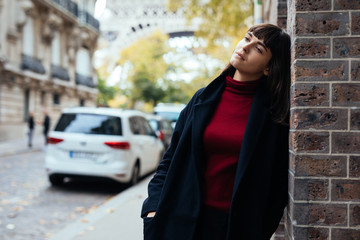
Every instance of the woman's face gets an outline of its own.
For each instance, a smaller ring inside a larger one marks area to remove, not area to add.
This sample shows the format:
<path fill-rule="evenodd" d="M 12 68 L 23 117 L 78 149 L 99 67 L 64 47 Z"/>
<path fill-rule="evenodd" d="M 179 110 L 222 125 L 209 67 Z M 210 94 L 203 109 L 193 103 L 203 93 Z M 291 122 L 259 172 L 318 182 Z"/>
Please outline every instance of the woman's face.
<path fill-rule="evenodd" d="M 243 80 L 256 80 L 260 78 L 264 75 L 268 75 L 269 69 L 268 64 L 272 56 L 270 49 L 265 46 L 264 42 L 256 37 L 249 31 L 245 36 L 237 45 L 234 51 L 230 60 L 230 64 L 237 70 L 236 72 L 242 76 Z"/>

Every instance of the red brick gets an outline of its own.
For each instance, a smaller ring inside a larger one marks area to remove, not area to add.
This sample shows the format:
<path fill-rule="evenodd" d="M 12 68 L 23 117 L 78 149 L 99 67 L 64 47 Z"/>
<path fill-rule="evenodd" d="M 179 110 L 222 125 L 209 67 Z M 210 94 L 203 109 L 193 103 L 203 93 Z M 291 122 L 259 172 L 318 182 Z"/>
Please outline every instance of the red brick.
<path fill-rule="evenodd" d="M 360 130 L 360 109 L 351 109 L 350 114 L 351 115 L 350 118 L 350 129 L 353 130 Z"/>
<path fill-rule="evenodd" d="M 306 58 L 329 58 L 330 56 L 330 39 L 324 38 L 315 39 L 301 38 L 297 38 L 295 41 L 295 56 L 297 59 Z"/>
<path fill-rule="evenodd" d="M 332 152 L 335 153 L 360 153 L 360 132 L 334 132 L 332 136 Z"/>
<path fill-rule="evenodd" d="M 291 112 L 291 123 L 292 129 L 317 129 L 346 130 L 347 128 L 348 115 L 347 117 L 348 109 L 296 109 Z"/>
<path fill-rule="evenodd" d="M 350 177 L 354 177 L 359 178 L 360 176 L 360 156 L 350 156 L 349 167 L 349 175 Z"/>
<path fill-rule="evenodd" d="M 351 64 L 351 81 L 360 81 L 360 61 L 352 61 Z"/>
<path fill-rule="evenodd" d="M 313 12 L 308 13 L 297 13 L 295 21 L 296 36 L 333 36 L 346 35 L 350 33 L 349 18 L 349 12 L 331 12 L 325 13 Z"/>
<path fill-rule="evenodd" d="M 346 177 L 347 173 L 347 160 L 345 156 L 321 156 L 315 155 L 317 156 L 310 156 L 298 155 L 294 157 L 295 165 L 295 176 L 299 177 L 300 176 L 304 176 L 325 177 L 323 176 L 330 177 Z"/>
<path fill-rule="evenodd" d="M 321 84 L 301 83 L 295 83 L 291 88 L 291 105 L 294 106 L 329 106 L 329 85 L 327 84 Z"/>
<path fill-rule="evenodd" d="M 302 132 L 298 131 L 300 132 L 291 133 L 290 136 L 290 144 L 295 152 L 301 152 L 324 153 L 328 153 L 329 151 L 329 133 L 325 132 Z"/>
<path fill-rule="evenodd" d="M 358 204 L 354 204 L 350 205 L 350 226 L 357 227 L 359 227 L 360 225 L 360 205 Z"/>
<path fill-rule="evenodd" d="M 358 0 L 335 0 L 334 10 L 360 10 L 360 1 Z"/>
<path fill-rule="evenodd" d="M 330 10 L 331 8 L 331 0 L 310 0 L 312 1 L 306 0 L 297 0 L 296 3 L 296 10 L 299 11 L 321 11 Z"/>
<path fill-rule="evenodd" d="M 295 75 L 296 81 L 341 81 L 348 80 L 348 68 L 349 66 L 347 61 L 309 61 L 297 60 L 294 66 Z"/>
<path fill-rule="evenodd" d="M 334 56 L 335 58 L 346 57 L 360 57 L 360 38 L 358 37 L 354 37 L 350 38 L 336 38 L 333 40 L 334 44 L 334 52 L 333 50 Z"/>
<path fill-rule="evenodd" d="M 306 200 L 306 201 L 310 200 L 314 201 L 318 200 L 323 201 L 328 200 L 329 196 L 329 192 L 328 185 L 329 187 L 329 182 L 328 180 L 306 179 L 295 179 L 294 188 L 294 192 L 293 196 L 294 200 Z"/>
<path fill-rule="evenodd" d="M 331 230 L 332 236 L 332 240 L 359 240 L 360 238 L 360 229 L 338 229 L 334 228 Z"/>
<path fill-rule="evenodd" d="M 329 238 L 329 229 L 325 228 L 307 227 L 295 227 L 294 232 L 296 237 L 295 238 L 295 239 L 304 240 L 328 240 Z"/>
<path fill-rule="evenodd" d="M 294 204 L 294 217 L 297 221 L 297 224 L 301 225 L 322 226 L 347 226 L 347 206 L 344 204 L 315 204 L 311 203 L 307 204 L 303 203 L 302 204 L 296 203 L 298 204 Z"/>
<path fill-rule="evenodd" d="M 360 12 L 352 12 L 351 15 L 352 16 L 351 29 L 352 35 L 360 34 Z"/>
<path fill-rule="evenodd" d="M 360 180 L 333 180 L 332 185 L 332 193 L 331 195 L 332 201 L 359 201 L 360 199 Z"/>
<path fill-rule="evenodd" d="M 348 83 L 344 84 L 340 83 L 338 84 L 333 84 L 333 90 L 332 88 L 333 94 L 332 101 L 334 106 L 360 106 L 360 83 Z"/>

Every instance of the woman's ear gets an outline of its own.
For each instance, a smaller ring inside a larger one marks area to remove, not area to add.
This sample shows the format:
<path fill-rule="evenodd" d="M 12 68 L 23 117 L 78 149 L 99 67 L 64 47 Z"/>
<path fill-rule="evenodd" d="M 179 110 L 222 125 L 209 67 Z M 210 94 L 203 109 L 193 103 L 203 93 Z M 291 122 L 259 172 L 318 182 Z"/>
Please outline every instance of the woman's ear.
<path fill-rule="evenodd" d="M 264 69 L 264 75 L 267 76 L 268 76 L 270 69 L 271 68 L 267 67 Z"/>

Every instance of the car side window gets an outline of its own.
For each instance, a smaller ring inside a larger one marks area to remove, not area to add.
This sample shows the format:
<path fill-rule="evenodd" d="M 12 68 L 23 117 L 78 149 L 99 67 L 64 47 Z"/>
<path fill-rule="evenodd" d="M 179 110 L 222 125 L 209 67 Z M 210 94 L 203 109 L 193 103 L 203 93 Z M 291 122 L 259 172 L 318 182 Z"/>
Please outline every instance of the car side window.
<path fill-rule="evenodd" d="M 138 117 L 131 117 L 129 118 L 130 128 L 133 134 L 138 135 L 142 134 L 141 133 L 141 126 L 139 120 L 138 122 Z"/>
<path fill-rule="evenodd" d="M 144 130 L 144 135 L 153 135 L 155 134 L 153 130 L 148 122 L 145 118 L 139 118 L 141 122 L 141 124 Z"/>

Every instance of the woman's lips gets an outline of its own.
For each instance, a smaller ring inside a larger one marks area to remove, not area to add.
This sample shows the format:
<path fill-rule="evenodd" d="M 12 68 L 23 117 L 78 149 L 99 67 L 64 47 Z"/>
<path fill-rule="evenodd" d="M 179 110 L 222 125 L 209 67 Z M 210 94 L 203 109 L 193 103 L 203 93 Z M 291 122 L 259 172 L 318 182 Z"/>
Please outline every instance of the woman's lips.
<path fill-rule="evenodd" d="M 245 60 L 241 53 L 240 52 L 236 52 L 237 55 L 243 60 Z"/>

